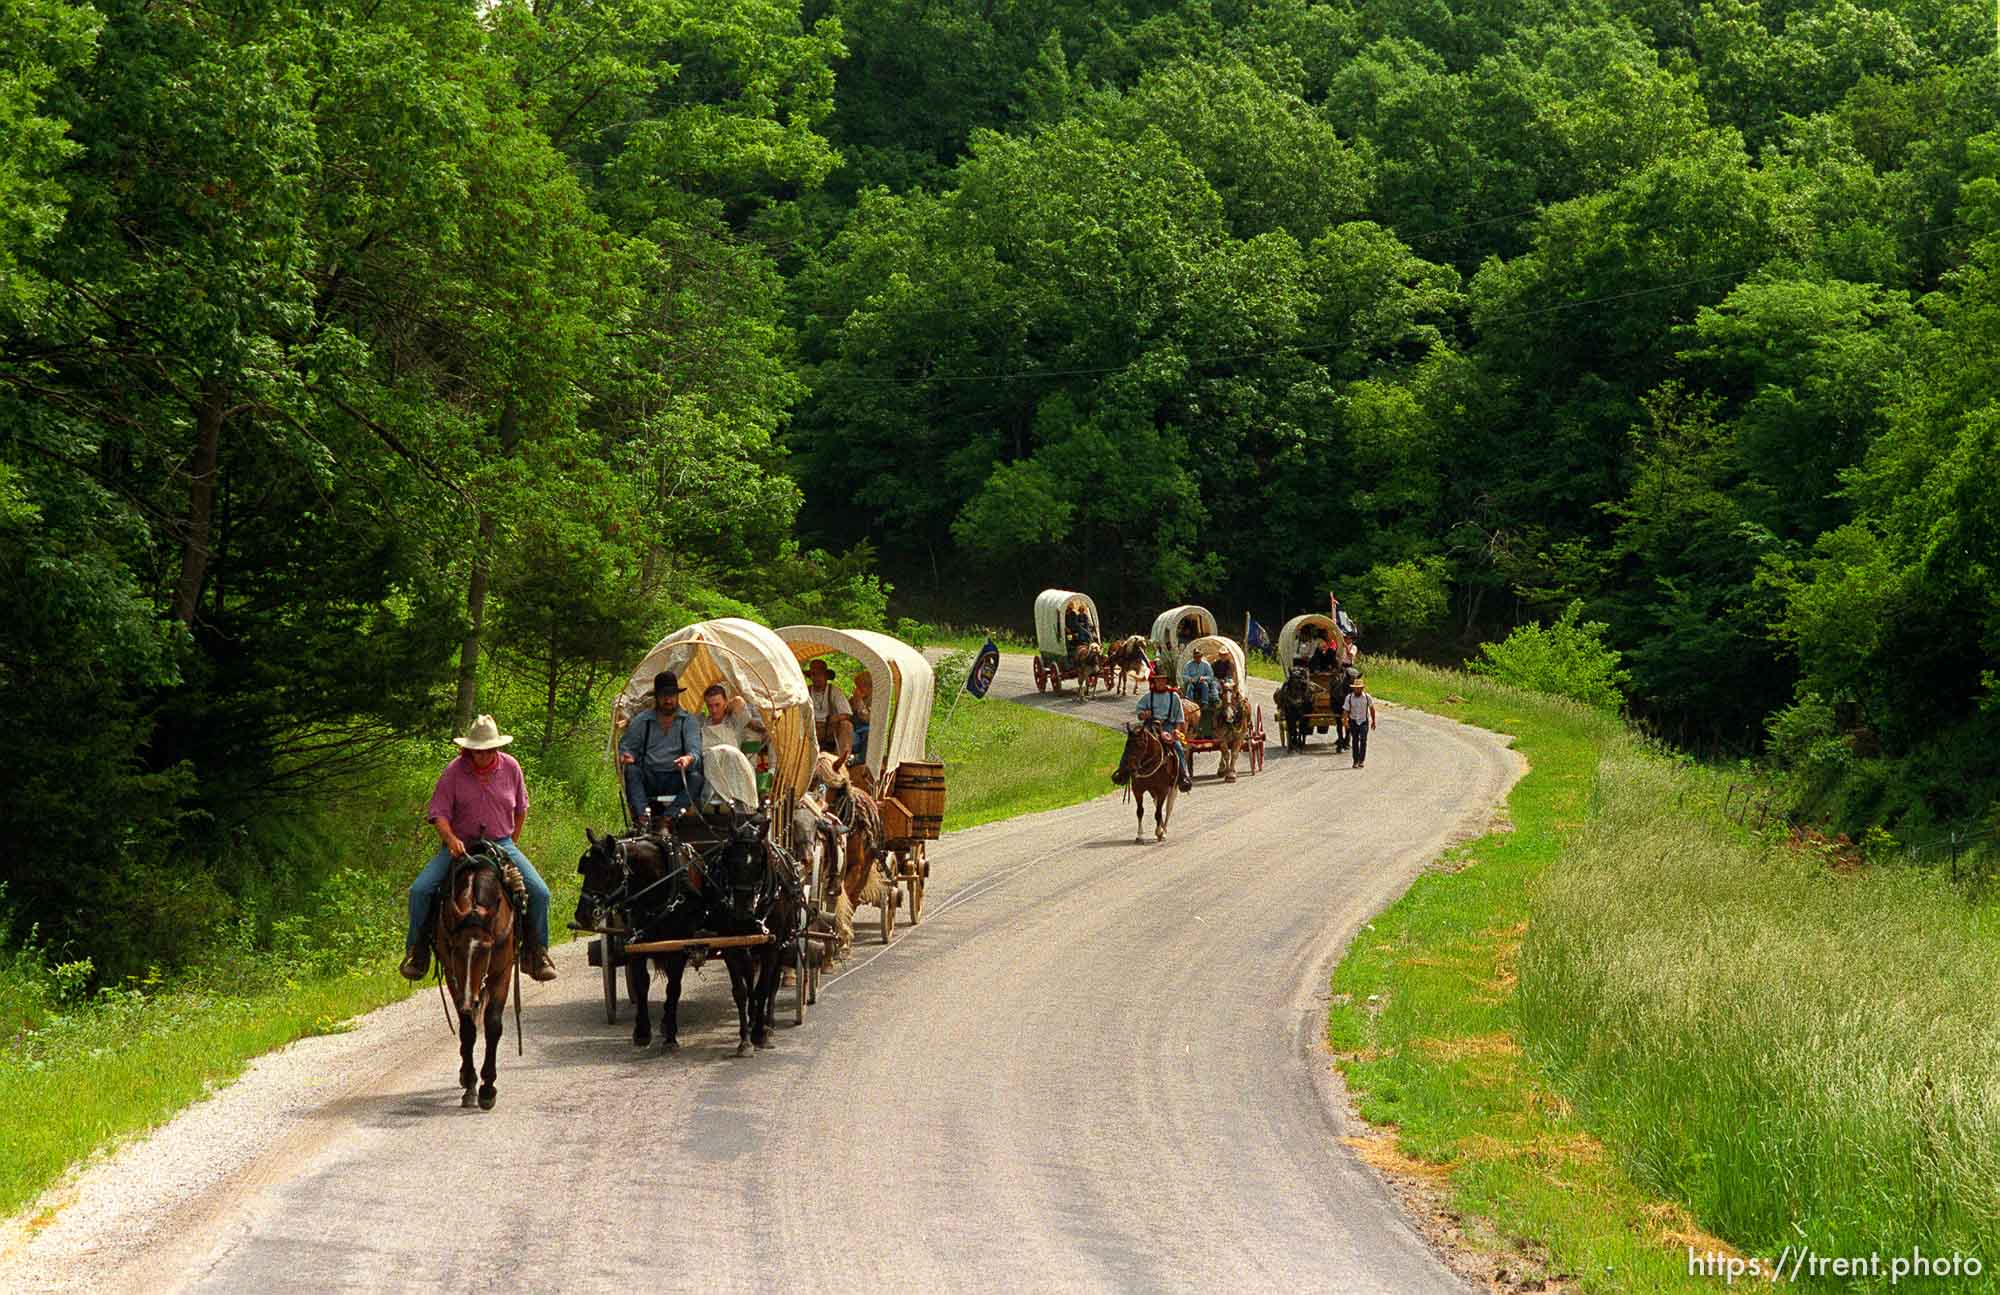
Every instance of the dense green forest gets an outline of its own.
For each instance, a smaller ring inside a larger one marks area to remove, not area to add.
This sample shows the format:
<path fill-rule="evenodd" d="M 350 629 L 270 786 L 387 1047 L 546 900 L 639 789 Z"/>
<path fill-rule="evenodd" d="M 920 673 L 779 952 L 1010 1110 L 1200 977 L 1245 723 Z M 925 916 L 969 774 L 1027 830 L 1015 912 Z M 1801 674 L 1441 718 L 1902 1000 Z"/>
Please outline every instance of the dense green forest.
<path fill-rule="evenodd" d="M 1991 11 L 1951 0 L 1336 4 L 952 0 L 539 0 L 535 3 L 6 0 L 0 31 L 0 689 L 0 846 L 13 920 L 53 941 L 106 937 L 101 913 L 150 915 L 133 954 L 167 957 L 280 863 L 261 826 L 335 789 L 399 740 L 447 731 L 502 682 L 535 708 L 508 721 L 534 747 L 576 732 L 606 679 L 658 632 L 699 613 L 880 622 L 894 597 L 933 620 L 1025 615 L 1047 573 L 1095 592 L 1120 628 L 1183 596 L 1276 619 L 1338 592 L 1368 623 L 1367 645 L 1448 657 L 1578 602 L 1621 652 L 1633 711 L 1697 749 L 1773 750 L 1825 813 L 1904 824 L 1967 820 L 1993 799 L 2000 734 L 2000 76 Z"/>

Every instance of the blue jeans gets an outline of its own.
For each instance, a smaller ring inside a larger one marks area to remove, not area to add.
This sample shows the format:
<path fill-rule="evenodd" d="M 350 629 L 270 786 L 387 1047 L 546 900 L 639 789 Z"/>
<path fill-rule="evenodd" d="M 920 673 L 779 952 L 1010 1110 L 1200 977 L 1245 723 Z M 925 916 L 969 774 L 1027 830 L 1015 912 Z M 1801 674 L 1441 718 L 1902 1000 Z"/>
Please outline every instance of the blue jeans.
<path fill-rule="evenodd" d="M 1219 699 L 1219 687 L 1212 678 L 1196 678 L 1188 682 L 1184 691 L 1191 701 L 1204 705 L 1210 705 Z"/>
<path fill-rule="evenodd" d="M 509 836 L 493 840 L 519 868 L 527 888 L 529 904 L 525 944 L 531 948 L 547 948 L 549 940 L 548 918 L 550 903 L 550 890 L 530 862 Z M 405 947 L 414 948 L 425 941 L 424 925 L 433 901 L 445 882 L 451 858 L 449 851 L 441 846 L 408 889 L 409 929 Z"/>
<path fill-rule="evenodd" d="M 684 771 L 674 767 L 661 771 L 648 771 L 642 762 L 624 766 L 624 783 L 627 801 L 635 822 L 644 808 L 656 797 L 673 796 L 670 812 L 676 814 L 699 802 L 705 790 L 705 778 L 697 761 Z"/>

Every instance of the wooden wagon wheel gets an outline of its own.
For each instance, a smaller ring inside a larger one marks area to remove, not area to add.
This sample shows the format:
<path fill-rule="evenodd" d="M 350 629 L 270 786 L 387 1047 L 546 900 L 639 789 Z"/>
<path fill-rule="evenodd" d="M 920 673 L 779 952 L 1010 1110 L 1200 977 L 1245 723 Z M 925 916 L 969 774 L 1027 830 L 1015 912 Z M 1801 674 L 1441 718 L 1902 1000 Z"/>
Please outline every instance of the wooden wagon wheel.
<path fill-rule="evenodd" d="M 1252 737 L 1252 747 L 1251 772 L 1254 774 L 1262 769 L 1264 762 L 1265 742 L 1266 738 L 1264 721 L 1260 705 L 1255 710 L 1255 726 Z"/>
<path fill-rule="evenodd" d="M 607 1024 L 616 1024 L 618 1017 L 618 995 L 617 976 L 619 957 L 623 943 L 620 937 L 607 933 L 600 936 L 600 959 L 602 964 L 603 988 Z"/>
<path fill-rule="evenodd" d="M 924 843 L 917 842 L 912 845 L 912 865 L 907 883 L 907 892 L 909 896 L 910 914 L 909 919 L 912 926 L 920 923 L 928 868 Z"/>
<path fill-rule="evenodd" d="M 1047 669 L 1041 658 L 1038 656 L 1033 659 L 1033 672 L 1038 692 L 1046 692 L 1048 685 Z"/>

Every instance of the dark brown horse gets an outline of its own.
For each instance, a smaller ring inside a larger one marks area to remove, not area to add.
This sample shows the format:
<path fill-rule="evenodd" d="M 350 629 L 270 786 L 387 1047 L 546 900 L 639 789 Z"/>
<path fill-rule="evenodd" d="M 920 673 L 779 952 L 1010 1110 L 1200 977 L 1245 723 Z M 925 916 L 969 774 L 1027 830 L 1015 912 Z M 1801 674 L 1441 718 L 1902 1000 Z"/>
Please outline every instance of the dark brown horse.
<path fill-rule="evenodd" d="M 461 1061 L 462 1107 L 489 1110 L 496 1104 L 497 1048 L 503 1033 L 504 1012 L 515 976 L 517 954 L 516 925 L 526 893 L 503 854 L 484 840 L 469 843 L 467 854 L 453 863 L 432 923 L 431 940 L 452 1005 L 457 1011 Z M 482 1024 L 485 1035 L 484 1065 L 475 1073 L 472 1052 Z"/>
<path fill-rule="evenodd" d="M 706 909 L 692 883 L 687 857 L 666 839 L 644 834 L 627 837 L 598 836 L 586 828 L 589 847 L 578 863 L 582 884 L 577 917 L 579 925 L 595 925 L 596 909 L 621 909 L 651 939 L 690 939 L 700 931 Z M 627 994 L 635 1006 L 634 1047 L 649 1047 L 653 1036 L 649 1000 L 651 964 L 665 973 L 668 982 L 659 1020 L 663 1051 L 678 1051 L 678 1010 L 689 953 L 629 955 L 625 964 Z"/>
<path fill-rule="evenodd" d="M 738 1018 L 738 1056 L 766 1047 L 782 965 L 802 927 L 803 897 L 790 857 L 767 843 L 762 816 L 724 814 L 711 817 L 690 814 L 674 821 L 672 839 L 646 834 L 619 838 L 586 832 L 590 845 L 577 866 L 583 882 L 577 920 L 588 926 L 598 910 L 625 911 L 633 927 L 632 941 L 689 940 L 704 936 L 771 935 L 771 943 L 717 950 L 728 971 Z M 678 1051 L 678 1009 L 689 951 L 627 957 L 627 991 L 635 1006 L 634 1047 L 651 1044 L 649 961 L 666 973 L 668 985 L 659 1020 L 663 1051 Z"/>
<path fill-rule="evenodd" d="M 1112 778 L 1115 784 L 1127 787 L 1135 802 L 1137 819 L 1135 843 L 1143 842 L 1143 827 L 1146 793 L 1153 794 L 1155 809 L 1155 841 L 1164 841 L 1168 822 L 1178 793 L 1179 779 L 1178 757 L 1170 739 L 1156 723 L 1148 722 L 1141 725 L 1127 725 L 1127 739 L 1121 761 Z"/>

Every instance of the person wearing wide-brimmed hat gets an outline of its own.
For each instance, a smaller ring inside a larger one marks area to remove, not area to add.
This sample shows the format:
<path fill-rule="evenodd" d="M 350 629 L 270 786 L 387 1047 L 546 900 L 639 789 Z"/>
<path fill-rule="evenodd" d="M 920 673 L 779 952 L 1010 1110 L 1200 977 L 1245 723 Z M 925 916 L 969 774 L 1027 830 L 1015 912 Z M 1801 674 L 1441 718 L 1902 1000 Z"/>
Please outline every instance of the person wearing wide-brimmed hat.
<path fill-rule="evenodd" d="M 662 671 L 655 676 L 653 707 L 634 715 L 619 743 L 619 762 L 623 766 L 626 798 L 634 820 L 639 822 L 656 797 L 672 798 L 666 813 L 675 815 L 701 802 L 705 788 L 702 759 L 704 741 L 700 723 L 693 713 L 679 704 L 684 689 L 674 671 Z"/>
<path fill-rule="evenodd" d="M 1376 724 L 1375 699 L 1366 691 L 1365 680 L 1357 675 L 1351 681 L 1342 708 L 1353 753 L 1352 768 L 1364 767 L 1367 751 L 1369 734 Z"/>
<path fill-rule="evenodd" d="M 441 846 L 409 888 L 409 926 L 406 957 L 400 970 L 408 979 L 420 979 L 427 970 L 430 950 L 424 929 L 434 902 L 447 877 L 451 859 L 465 855 L 468 842 L 484 839 L 503 851 L 519 869 L 529 896 L 524 934 L 524 969 L 539 982 L 557 978 L 548 953 L 549 888 L 515 842 L 525 821 L 529 804 L 520 763 L 500 749 L 512 741 L 511 735 L 502 734 L 492 715 L 479 715 L 464 737 L 452 739 L 461 751 L 445 768 L 436 784 L 425 815 L 439 835 Z"/>

